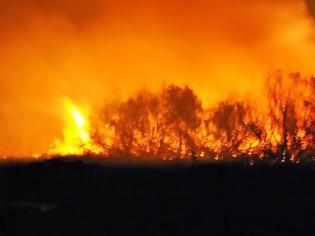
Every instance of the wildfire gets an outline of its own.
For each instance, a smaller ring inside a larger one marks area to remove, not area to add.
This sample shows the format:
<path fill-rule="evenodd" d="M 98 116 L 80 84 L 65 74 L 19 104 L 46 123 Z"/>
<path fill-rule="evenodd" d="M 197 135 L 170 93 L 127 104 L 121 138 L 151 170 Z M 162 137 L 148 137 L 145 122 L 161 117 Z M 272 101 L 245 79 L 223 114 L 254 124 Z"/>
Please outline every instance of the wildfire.
<path fill-rule="evenodd" d="M 55 141 L 53 148 L 49 151 L 49 155 L 77 155 L 92 154 L 106 156 L 115 155 L 148 159 L 157 158 L 164 160 L 188 159 L 217 160 L 233 159 L 246 156 L 253 163 L 252 157 L 260 159 L 272 157 L 281 161 L 299 161 L 304 158 L 310 159 L 314 158 L 315 138 L 315 94 L 314 77 L 304 78 L 298 74 L 285 75 L 279 72 L 274 75 L 277 79 L 267 79 L 266 84 L 266 98 L 269 104 L 264 112 L 257 109 L 245 101 L 238 101 L 226 100 L 212 107 L 204 108 L 199 99 L 189 87 L 180 87 L 172 85 L 165 88 L 159 93 L 142 92 L 124 102 L 107 106 L 100 111 L 94 111 L 92 117 L 91 110 L 74 104 L 70 99 L 64 99 L 64 106 L 65 126 L 63 134 L 63 139 Z M 284 83 L 291 80 L 296 82 L 293 84 Z M 294 93 L 289 90 L 294 87 Z"/>
<path fill-rule="evenodd" d="M 0 14 L 1 50 L 0 59 L 0 156 L 19 158 L 28 157 L 39 158 L 43 156 L 70 155 L 82 156 L 89 154 L 104 156 L 148 159 L 155 158 L 169 160 L 191 159 L 218 160 L 242 157 L 276 158 L 286 160 L 312 159 L 314 155 L 315 113 L 315 81 L 313 77 L 315 65 L 314 27 L 315 13 L 310 0 L 252 1 L 233 0 L 219 1 L 147 1 L 139 0 L 127 1 L 79 0 L 73 5 L 70 0 L 56 1 L 27 0 L 20 4 L 13 0 L 1 1 Z M 60 106 L 59 101 L 64 96 L 68 96 Z"/>
<path fill-rule="evenodd" d="M 62 140 L 56 139 L 52 148 L 48 153 L 51 155 L 59 155 L 63 156 L 70 155 L 82 155 L 89 152 L 99 154 L 101 151 L 93 142 L 91 138 L 90 132 L 90 121 L 89 119 L 90 115 L 88 109 L 84 109 L 80 107 L 73 103 L 70 99 L 66 98 L 63 102 L 64 108 L 65 122 L 65 126 Z"/>

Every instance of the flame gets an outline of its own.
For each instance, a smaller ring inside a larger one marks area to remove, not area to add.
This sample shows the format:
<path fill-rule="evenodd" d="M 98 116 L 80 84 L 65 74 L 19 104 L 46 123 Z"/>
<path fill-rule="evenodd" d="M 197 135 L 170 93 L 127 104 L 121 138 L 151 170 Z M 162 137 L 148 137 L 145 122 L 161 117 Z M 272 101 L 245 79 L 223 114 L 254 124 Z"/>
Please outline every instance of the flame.
<path fill-rule="evenodd" d="M 158 158 L 164 160 L 185 159 L 222 160 L 228 158 L 237 158 L 244 155 L 249 158 L 250 164 L 254 163 L 251 157 L 256 156 L 261 159 L 273 156 L 282 161 L 292 161 L 297 162 L 308 151 L 312 157 L 315 151 L 315 77 L 303 77 L 299 74 L 291 74 L 287 75 L 278 72 L 266 80 L 266 98 L 269 105 L 264 109 L 259 109 L 246 101 L 239 101 L 227 100 L 205 109 L 200 100 L 189 87 L 168 86 L 158 93 L 141 92 L 125 101 L 118 104 L 109 105 L 99 111 L 94 111 L 94 117 L 91 116 L 91 109 L 80 107 L 67 98 L 64 102 L 65 110 L 65 125 L 63 139 L 55 141 L 54 147 L 50 150 L 49 155 L 83 155 L 87 153 L 106 156 L 115 155 L 129 156 L 144 158 Z"/>
<path fill-rule="evenodd" d="M 312 0 L 228 0 L 224 1 L 138 0 L 97 0 L 61 0 L 52 1 L 44 0 L 3 0 L 0 7 L 0 52 L 0 156 L 15 157 L 32 156 L 37 159 L 48 150 L 49 155 L 82 155 L 89 153 L 100 155 L 128 155 L 146 157 L 159 157 L 167 160 L 198 157 L 219 159 L 247 154 L 260 155 L 266 150 L 271 153 L 299 157 L 302 150 L 309 150 L 312 145 L 312 104 L 313 90 L 305 87 L 301 81 L 297 83 L 285 78 L 282 84 L 277 82 L 281 76 L 272 74 L 276 70 L 299 72 L 308 78 L 315 74 L 314 9 L 308 6 Z M 177 87 L 169 93 L 165 90 L 170 85 Z M 266 88 L 268 84 L 273 86 L 269 94 Z M 60 105 L 59 101 L 65 96 L 69 97 Z M 149 92 L 137 92 L 145 87 Z M 193 92 L 183 89 L 186 84 Z M 272 81 L 264 83 L 270 75 Z"/>
<path fill-rule="evenodd" d="M 90 121 L 89 119 L 90 115 L 88 110 L 78 106 L 72 101 L 67 97 L 63 102 L 64 108 L 65 122 L 65 126 L 62 140 L 56 139 L 51 150 L 47 153 L 50 155 L 59 155 L 63 156 L 70 155 L 82 155 L 88 153 L 92 153 L 99 154 L 101 151 L 93 142 L 91 138 L 90 132 Z"/>

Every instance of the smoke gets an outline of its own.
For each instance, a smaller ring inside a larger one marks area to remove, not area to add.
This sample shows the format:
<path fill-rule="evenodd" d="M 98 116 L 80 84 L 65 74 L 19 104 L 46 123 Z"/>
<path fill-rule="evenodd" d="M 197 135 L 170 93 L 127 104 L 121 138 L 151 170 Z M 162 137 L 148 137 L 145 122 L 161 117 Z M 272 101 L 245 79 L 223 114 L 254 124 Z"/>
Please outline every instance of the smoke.
<path fill-rule="evenodd" d="M 96 109 L 113 100 L 124 99 L 139 89 L 157 90 L 165 84 L 172 83 L 191 86 L 206 105 L 214 103 L 229 96 L 242 97 L 252 94 L 254 100 L 261 97 L 262 83 L 264 77 L 273 70 L 298 71 L 307 74 L 312 74 L 315 67 L 312 59 L 315 53 L 313 36 L 314 28 L 311 16 L 315 14 L 313 1 L 292 0 L 266 1 L 254 0 L 198 1 L 166 0 L 155 1 L 151 0 L 79 0 L 74 2 L 70 0 L 3 0 L 0 4 L 0 66 L 0 131 L 0 153 L 6 155 L 25 155 L 46 150 L 53 137 L 60 135 L 62 131 L 61 98 L 69 97 L 78 103 L 88 104 Z"/>
<path fill-rule="evenodd" d="M 311 16 L 315 17 L 315 2 L 312 0 L 305 0 L 306 3 L 310 14 Z"/>

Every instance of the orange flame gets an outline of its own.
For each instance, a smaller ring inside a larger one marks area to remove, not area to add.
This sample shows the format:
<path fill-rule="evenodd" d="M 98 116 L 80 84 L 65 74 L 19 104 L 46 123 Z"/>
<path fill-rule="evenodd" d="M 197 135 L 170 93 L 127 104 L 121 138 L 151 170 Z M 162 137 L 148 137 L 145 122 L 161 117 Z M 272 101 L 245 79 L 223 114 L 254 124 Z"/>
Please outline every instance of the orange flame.
<path fill-rule="evenodd" d="M 210 159 L 219 160 L 229 158 L 235 158 L 244 155 L 262 158 L 272 156 L 283 161 L 291 160 L 296 162 L 308 151 L 313 159 L 315 144 L 315 86 L 313 77 L 305 78 L 298 74 L 292 74 L 286 75 L 278 72 L 266 81 L 266 98 L 269 105 L 265 109 L 258 109 L 244 101 L 237 101 L 227 100 L 207 109 L 203 108 L 201 102 L 191 89 L 187 87 L 168 86 L 157 94 L 142 92 L 122 103 L 108 106 L 99 112 L 93 112 L 98 116 L 91 117 L 90 109 L 85 109 L 76 105 L 68 99 L 64 102 L 66 110 L 64 137 L 62 141 L 56 140 L 53 148 L 49 151 L 49 155 L 82 155 L 87 153 L 107 156 L 116 154 L 146 158 L 160 158 L 164 160 L 183 159 Z"/>
<path fill-rule="evenodd" d="M 101 149 L 96 146 L 91 139 L 90 130 L 89 110 L 80 107 L 73 103 L 70 99 L 66 98 L 63 102 L 64 103 L 65 125 L 63 136 L 63 140 L 56 139 L 53 146 L 49 152 L 47 152 L 51 155 L 59 155 L 63 156 L 68 155 L 82 155 L 86 153 L 91 152 L 97 154 L 101 153 Z"/>

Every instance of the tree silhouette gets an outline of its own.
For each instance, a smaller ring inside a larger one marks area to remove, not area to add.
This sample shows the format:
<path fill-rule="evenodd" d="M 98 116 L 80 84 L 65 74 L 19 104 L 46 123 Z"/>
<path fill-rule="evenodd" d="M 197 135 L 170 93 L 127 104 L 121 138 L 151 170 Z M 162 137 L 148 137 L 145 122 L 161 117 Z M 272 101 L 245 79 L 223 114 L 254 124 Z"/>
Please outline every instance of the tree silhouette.
<path fill-rule="evenodd" d="M 186 150 L 194 150 L 195 144 L 193 132 L 197 130 L 200 125 L 201 121 L 200 116 L 202 112 L 202 108 L 201 103 L 197 97 L 190 88 L 186 87 L 182 88 L 175 86 L 170 86 L 164 90 L 161 95 L 162 103 L 162 116 L 163 122 L 169 136 L 175 135 L 177 140 L 178 140 L 178 144 L 176 152 L 178 156 L 182 156 L 183 146 Z"/>
<path fill-rule="evenodd" d="M 266 78 L 266 99 L 268 106 L 262 111 L 256 107 L 248 100 L 236 101 L 229 99 L 221 102 L 216 106 L 203 109 L 201 102 L 190 87 L 180 87 L 173 85 L 167 86 L 159 93 L 155 94 L 145 91 L 141 91 L 124 102 L 109 104 L 95 120 L 93 124 L 93 141 L 104 149 L 105 154 L 121 154 L 127 156 L 156 157 L 165 159 L 184 158 L 190 157 L 195 160 L 199 157 L 216 159 L 241 158 L 251 160 L 264 158 L 268 160 L 274 159 L 286 162 L 312 160 L 315 150 L 315 77 L 303 78 L 298 72 L 286 75 L 279 71 Z"/>
<path fill-rule="evenodd" d="M 235 151 L 239 150 L 240 145 L 244 142 L 248 132 L 246 120 L 249 110 L 242 103 L 238 102 L 231 103 L 226 101 L 220 103 L 216 109 L 212 117 L 212 121 L 216 128 L 214 133 L 216 138 L 222 141 L 221 153 L 222 157 L 228 157 L 232 155 Z"/>

